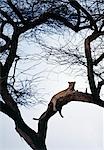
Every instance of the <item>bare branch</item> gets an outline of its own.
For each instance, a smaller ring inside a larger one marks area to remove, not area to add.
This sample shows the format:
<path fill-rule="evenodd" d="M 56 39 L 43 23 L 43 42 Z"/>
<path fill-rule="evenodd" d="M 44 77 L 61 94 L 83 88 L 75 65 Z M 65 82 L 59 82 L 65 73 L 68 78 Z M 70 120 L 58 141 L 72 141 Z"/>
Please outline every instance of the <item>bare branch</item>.
<path fill-rule="evenodd" d="M 94 61 L 93 63 L 96 67 L 100 61 L 101 62 L 104 58 L 104 53 L 100 55 L 100 57 L 95 60 Z"/>
<path fill-rule="evenodd" d="M 55 19 L 53 20 L 57 20 L 61 22 L 66 26 L 72 29 L 73 31 L 78 32 L 79 30 L 78 26 L 75 26 L 71 23 L 64 17 L 59 15 L 59 14 L 54 13 L 50 13 L 50 18 Z"/>
<path fill-rule="evenodd" d="M 1 46 L 0 47 L 0 53 L 1 53 L 7 50 L 8 48 L 9 50 L 10 43 L 11 41 L 9 37 L 1 33 L 0 36 L 0 38 L 4 39 L 6 41 L 5 45 Z"/>
<path fill-rule="evenodd" d="M 100 93 L 101 88 L 104 84 L 104 80 L 103 80 L 99 82 L 98 83 L 97 89 L 98 93 L 99 95 Z"/>
<path fill-rule="evenodd" d="M 104 26 L 104 18 L 103 16 L 103 21 L 100 27 L 99 31 L 101 32 Z"/>
<path fill-rule="evenodd" d="M 89 21 L 90 19 L 90 23 L 93 28 L 94 26 L 94 30 L 96 30 L 97 32 L 98 28 L 95 21 L 88 11 L 83 7 L 75 0 L 73 1 L 74 0 L 69 0 L 70 3 L 72 7 L 73 7 L 78 10 L 78 9 L 81 10 L 87 17 Z"/>
<path fill-rule="evenodd" d="M 0 9 L 0 13 L 6 18 L 8 23 L 12 24 L 14 27 L 16 25 L 9 15 L 8 16 L 7 12 L 4 12 L 4 11 Z"/>
<path fill-rule="evenodd" d="M 7 0 L 8 3 L 11 8 L 12 8 L 13 12 L 15 12 L 15 13 L 19 18 L 21 20 L 24 25 L 26 22 L 23 17 L 19 10 L 18 11 L 17 6 L 16 8 L 14 4 L 13 6 L 13 2 L 12 4 L 11 0 Z"/>

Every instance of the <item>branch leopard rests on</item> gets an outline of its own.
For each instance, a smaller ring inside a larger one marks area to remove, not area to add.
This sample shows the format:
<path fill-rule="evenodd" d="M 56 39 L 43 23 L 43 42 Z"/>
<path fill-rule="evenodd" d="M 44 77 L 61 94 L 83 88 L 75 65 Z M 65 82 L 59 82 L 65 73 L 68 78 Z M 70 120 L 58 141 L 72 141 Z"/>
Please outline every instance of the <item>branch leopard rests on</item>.
<path fill-rule="evenodd" d="M 54 112 L 60 111 L 59 112 L 60 115 L 63 119 L 62 113 L 61 115 L 62 106 L 60 107 L 61 108 L 57 107 L 57 102 L 61 103 L 59 102 L 64 101 L 64 98 L 69 95 L 75 93 L 75 88 L 74 90 L 75 82 L 67 82 L 69 83 L 69 87 L 66 89 L 60 92 L 53 96 L 49 104 L 48 103 L 48 108 L 51 107 Z M 33 118 L 34 120 L 38 120 L 43 117 L 46 112 L 38 119 L 37 118 Z"/>
<path fill-rule="evenodd" d="M 75 87 L 75 82 L 67 82 L 69 83 L 69 87 L 66 89 L 60 92 L 53 96 L 51 100 L 49 104 L 51 103 L 52 105 L 53 103 L 53 111 L 59 111 L 59 113 L 61 116 L 62 117 L 63 117 L 61 113 L 62 106 L 61 108 L 57 110 L 57 106 L 56 108 L 57 103 L 60 99 L 65 97 L 70 94 L 73 94 L 75 92 L 74 85 Z"/>

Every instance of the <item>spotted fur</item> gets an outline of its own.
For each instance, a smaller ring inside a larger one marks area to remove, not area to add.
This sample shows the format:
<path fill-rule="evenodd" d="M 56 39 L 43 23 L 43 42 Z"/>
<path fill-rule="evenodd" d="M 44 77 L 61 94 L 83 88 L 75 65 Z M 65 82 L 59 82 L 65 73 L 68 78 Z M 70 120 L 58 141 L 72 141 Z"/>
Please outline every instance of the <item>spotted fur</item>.
<path fill-rule="evenodd" d="M 75 92 L 74 88 L 75 84 L 75 82 L 67 82 L 69 83 L 69 87 L 66 89 L 58 93 L 52 97 L 51 102 L 53 105 L 53 111 L 58 111 L 59 111 L 59 112 L 61 116 L 62 117 L 63 117 L 61 113 L 61 109 L 63 108 L 61 108 L 58 110 L 57 110 L 56 105 L 57 101 L 61 98 L 73 93 L 74 92 Z"/>

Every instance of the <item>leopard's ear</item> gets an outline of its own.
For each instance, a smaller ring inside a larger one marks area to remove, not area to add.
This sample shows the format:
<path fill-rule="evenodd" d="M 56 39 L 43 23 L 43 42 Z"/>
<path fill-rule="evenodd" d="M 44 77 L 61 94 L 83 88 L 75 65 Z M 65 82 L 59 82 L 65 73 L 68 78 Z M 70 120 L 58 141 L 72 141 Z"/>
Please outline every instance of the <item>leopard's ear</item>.
<path fill-rule="evenodd" d="M 68 82 L 69 86 L 70 86 L 72 82 Z"/>
<path fill-rule="evenodd" d="M 71 83 L 73 83 L 73 89 L 75 87 L 75 83 L 77 83 L 75 81 Z"/>
<path fill-rule="evenodd" d="M 75 81 L 73 82 L 68 82 L 69 85 L 74 84 L 74 86 L 76 82 Z"/>

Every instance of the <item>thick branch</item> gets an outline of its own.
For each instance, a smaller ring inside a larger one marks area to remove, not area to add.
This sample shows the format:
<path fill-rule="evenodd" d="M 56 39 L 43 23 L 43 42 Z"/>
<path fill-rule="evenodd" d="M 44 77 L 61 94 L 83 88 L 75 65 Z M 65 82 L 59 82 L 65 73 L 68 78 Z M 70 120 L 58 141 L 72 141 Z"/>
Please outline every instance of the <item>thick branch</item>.
<path fill-rule="evenodd" d="M 39 140 L 37 133 L 28 126 L 26 125 L 22 118 L 17 118 L 16 122 L 15 123 L 16 127 L 15 128 L 17 132 L 18 132 L 21 137 L 23 137 L 23 138 L 29 145 L 32 149 L 37 150 L 38 150 L 39 145 L 38 147 L 40 141 Z"/>
<path fill-rule="evenodd" d="M 5 77 L 5 74 L 4 67 L 0 61 L 0 93 L 2 98 L 6 105 L 7 103 L 8 107 L 9 107 L 18 114 L 20 115 L 20 112 L 16 103 L 9 92 L 7 88 L 7 77 Z"/>
<path fill-rule="evenodd" d="M 40 140 L 41 138 L 43 142 L 45 142 L 47 131 L 47 127 L 48 121 L 56 112 L 57 111 L 53 111 L 53 105 L 51 104 L 49 104 L 47 110 L 41 115 L 39 119 L 36 119 L 39 120 L 38 127 L 38 133 Z M 36 120 L 35 118 L 33 119 Z"/>
<path fill-rule="evenodd" d="M 17 113 L 6 104 L 1 101 L 0 102 L 0 111 L 7 115 L 14 120 L 16 126 L 15 128 L 17 132 L 18 132 L 21 137 L 23 137 L 25 141 L 29 144 L 32 149 L 37 150 L 38 148 L 39 142 L 40 142 L 36 132 L 26 125 L 21 116 L 22 115 L 18 115 L 18 113 Z"/>
<path fill-rule="evenodd" d="M 18 43 L 18 37 L 19 37 L 18 33 L 18 29 L 14 29 L 14 31 L 11 41 L 11 45 L 10 49 L 9 54 L 4 65 L 4 71 L 3 72 L 4 76 L 6 76 L 7 77 L 11 67 L 13 63 L 16 56 L 16 54 Z"/>
<path fill-rule="evenodd" d="M 15 120 L 16 116 L 16 114 L 14 110 L 12 109 L 6 104 L 1 101 L 0 102 L 0 111 L 7 115 L 14 120 Z"/>
<path fill-rule="evenodd" d="M 7 84 L 6 86 L 5 81 L 2 81 L 1 86 L 0 84 L 1 90 L 0 92 L 2 93 L 0 93 L 4 102 L 6 102 L 4 103 L 8 105 L 8 107 L 9 107 L 18 114 L 20 114 L 20 112 L 18 108 L 17 104 L 13 99 L 7 88 Z"/>
<path fill-rule="evenodd" d="M 49 12 L 44 12 L 46 13 L 41 14 L 38 19 L 36 19 L 33 21 L 27 22 L 24 27 L 20 27 L 20 31 L 19 29 L 20 34 L 23 33 L 28 30 L 35 27 L 40 25 L 46 22 L 50 17 Z"/>
<path fill-rule="evenodd" d="M 104 32 L 95 32 L 97 31 L 94 32 L 89 36 L 85 39 L 85 54 L 87 62 L 87 69 L 88 79 L 91 91 L 95 101 L 98 99 L 99 95 L 99 93 L 98 93 L 94 78 L 93 62 L 92 58 L 91 49 L 90 45 L 92 41 L 93 41 L 101 35 L 103 35 L 104 33 Z"/>
<path fill-rule="evenodd" d="M 87 69 L 88 79 L 91 91 L 94 97 L 95 96 L 96 98 L 95 93 L 97 94 L 97 91 L 94 78 L 93 64 L 93 62 L 91 52 L 90 43 L 89 36 L 85 41 L 85 52 L 87 63 Z"/>

